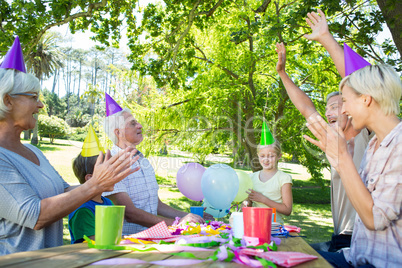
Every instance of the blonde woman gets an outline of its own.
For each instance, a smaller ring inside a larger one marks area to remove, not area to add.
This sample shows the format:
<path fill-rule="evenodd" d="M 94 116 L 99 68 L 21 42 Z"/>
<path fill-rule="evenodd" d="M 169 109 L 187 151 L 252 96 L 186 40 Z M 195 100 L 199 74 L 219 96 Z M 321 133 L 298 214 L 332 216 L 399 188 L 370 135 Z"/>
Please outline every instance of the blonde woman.
<path fill-rule="evenodd" d="M 352 118 L 352 124 L 355 129 L 367 128 L 376 133 L 368 145 L 359 170 L 355 168 L 352 157 L 348 150 L 343 131 L 338 126 L 330 127 L 319 115 L 308 118 L 308 127 L 318 140 L 305 136 L 305 138 L 322 149 L 333 167 L 338 171 L 348 197 L 357 212 L 350 249 L 345 249 L 338 253 L 321 253 L 334 267 L 355 267 L 359 266 L 374 267 L 402 267 L 402 249 L 401 244 L 402 222 L 401 218 L 402 190 L 402 125 L 398 115 L 400 111 L 400 102 L 402 91 L 401 77 L 388 65 L 371 65 L 358 70 L 343 79 L 340 84 L 339 88 L 342 93 L 343 107 L 341 112 Z"/>

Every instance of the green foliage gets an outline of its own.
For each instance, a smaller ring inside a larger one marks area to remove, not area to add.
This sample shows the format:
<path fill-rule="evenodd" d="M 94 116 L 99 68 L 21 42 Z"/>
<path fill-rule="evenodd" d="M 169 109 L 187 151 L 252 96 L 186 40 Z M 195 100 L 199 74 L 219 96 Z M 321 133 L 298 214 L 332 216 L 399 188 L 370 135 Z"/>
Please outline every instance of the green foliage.
<path fill-rule="evenodd" d="M 57 44 L 57 34 L 53 32 L 47 32 L 42 36 L 37 44 L 25 59 L 28 71 L 33 72 L 38 79 L 41 80 L 44 78 L 48 78 L 55 70 L 64 66 L 62 60 L 64 56 Z"/>
<path fill-rule="evenodd" d="M 95 108 L 95 104 L 100 102 L 98 101 L 104 98 L 104 94 L 102 90 L 99 89 L 98 85 L 92 86 L 94 85 L 88 85 L 88 88 L 81 97 L 81 100 L 84 100 L 83 99 L 90 103 L 90 108 L 91 118 L 94 114 Z"/>
<path fill-rule="evenodd" d="M 63 137 L 69 134 L 69 127 L 65 122 L 64 120 L 54 116 L 39 115 L 38 124 L 38 131 L 40 136 L 45 137 L 49 137 L 52 144 L 56 137 Z"/>
<path fill-rule="evenodd" d="M 15 34 L 19 35 L 26 55 L 34 51 L 42 36 L 50 27 L 68 23 L 72 32 L 89 29 L 96 34 L 93 38 L 105 46 L 118 46 L 122 24 L 126 23 L 133 71 L 119 73 L 122 83 L 113 84 L 113 89 L 132 109 L 144 127 L 145 139 L 140 147 L 146 155 L 157 152 L 167 143 L 192 152 L 203 162 L 207 153 L 218 149 L 221 153 L 232 149 L 232 154 L 238 158 L 234 162 L 258 169 L 255 146 L 258 142 L 263 117 L 268 121 L 270 129 L 282 144 L 283 150 L 308 167 L 314 178 L 320 181 L 322 168 L 329 166 L 322 155 L 303 142 L 302 134 L 309 133 L 304 127 L 304 119 L 290 102 L 275 72 L 276 55 L 274 48 L 276 42 L 283 41 L 287 44 L 289 73 L 296 82 L 311 98 L 319 111 L 323 112 L 323 101 L 327 93 L 336 90 L 340 78 L 325 50 L 316 43 L 304 39 L 301 35 L 310 31 L 305 22 L 306 14 L 320 7 L 327 13 L 330 30 L 340 42 L 347 41 L 354 49 L 374 62 L 387 62 L 402 71 L 400 54 L 402 45 L 398 17 L 402 14 L 396 1 L 391 1 L 380 9 L 375 0 L 334 1 L 330 0 L 280 1 L 235 0 L 231 1 L 175 1 L 165 0 L 163 4 L 150 4 L 137 11 L 142 13 L 142 23 L 138 24 L 135 17 L 136 1 L 115 0 L 98 2 L 94 1 L 26 1 L 1 1 L 0 8 L 2 34 L 0 38 L 0 51 L 5 52 L 12 43 Z M 83 106 L 79 106 L 68 96 L 65 102 L 44 94 L 49 114 L 68 119 L 72 125 L 82 125 L 86 122 L 74 108 L 80 107 L 83 115 L 87 112 Z M 391 26 L 395 43 L 386 39 L 381 46 L 374 39 L 385 21 Z M 91 114 L 103 114 L 102 105 L 89 101 L 92 105 Z M 152 75 L 158 88 L 148 79 L 146 75 Z M 87 103 L 92 97 L 86 96 L 81 102 Z M 389 12 L 393 12 L 390 20 L 386 20 Z"/>
<path fill-rule="evenodd" d="M 71 133 L 68 137 L 69 140 L 82 141 L 84 141 L 86 136 L 87 136 L 87 129 L 82 127 L 76 127 L 71 129 Z"/>
<path fill-rule="evenodd" d="M 53 93 L 46 89 L 45 88 L 42 92 L 44 100 L 43 102 L 46 108 L 47 112 L 49 116 L 56 116 L 61 118 L 65 118 L 67 104 L 59 98 L 57 94 Z"/>
<path fill-rule="evenodd" d="M 132 108 L 143 125 L 155 149 L 155 142 L 167 140 L 176 147 L 193 153 L 199 163 L 205 163 L 205 156 L 218 149 L 223 152 L 232 150 L 236 158 L 235 162 L 257 170 L 259 166 L 256 156 L 256 146 L 259 140 L 261 126 L 263 118 L 268 120 L 270 129 L 282 144 L 285 151 L 300 159 L 307 158 L 308 153 L 303 145 L 300 130 L 304 125 L 304 119 L 289 101 L 284 88 L 279 82 L 275 71 L 276 55 L 274 48 L 279 33 L 286 40 L 293 38 L 297 29 L 293 27 L 281 27 L 281 23 L 293 17 L 292 7 L 284 7 L 278 15 L 274 5 L 269 5 L 264 13 L 256 13 L 259 1 L 250 1 L 233 4 L 225 3 L 226 13 L 218 8 L 212 17 L 205 18 L 201 15 L 195 16 L 191 30 L 186 35 L 184 28 L 178 26 L 186 11 L 191 7 L 192 3 L 182 5 L 183 10 L 176 12 L 177 6 L 169 4 L 165 7 L 149 5 L 145 11 L 141 29 L 149 34 L 146 42 L 136 42 L 132 60 L 135 68 L 141 72 L 153 75 L 158 86 L 164 86 L 150 94 L 142 102 L 141 108 L 133 104 Z M 300 36 L 287 46 L 289 51 L 289 68 L 297 81 L 308 81 L 299 84 L 312 98 L 319 110 L 323 110 L 323 101 L 325 94 L 336 88 L 338 76 L 332 62 L 325 57 L 319 57 L 325 51 L 302 40 Z M 313 175 L 320 179 L 322 166 L 314 164 L 311 168 Z M 178 33 L 161 39 L 160 34 L 163 27 L 166 33 L 178 29 Z M 181 49 L 176 51 L 169 50 L 172 44 L 177 44 L 181 33 L 183 38 L 180 44 Z M 325 87 L 319 87 L 323 75 L 327 75 Z M 152 53 L 147 53 L 146 47 L 152 47 Z M 206 9 L 207 3 L 201 1 L 201 6 Z M 277 24 L 278 16 L 284 20 Z M 319 52 L 310 53 L 313 48 Z"/>
<path fill-rule="evenodd" d="M 118 41 L 121 37 L 120 33 L 124 17 L 129 26 L 135 29 L 136 20 L 133 11 L 137 2 L 136 0 L 127 0 L 97 1 L 93 0 L 85 1 L 80 0 L 64 1 L 57 0 L 43 1 L 38 0 L 32 1 L 11 0 L 11 1 L 0 1 L 0 11 L 2 35 L 0 35 L 0 51 L 6 52 L 14 39 L 14 35 L 19 35 L 25 55 L 30 54 L 34 47 L 39 41 L 43 34 L 52 27 L 69 23 L 70 29 L 73 33 L 79 30 L 86 30 L 90 28 L 91 31 L 97 34 L 93 39 L 100 41 L 105 45 L 110 45 L 110 36 L 112 39 L 112 45 L 118 46 Z"/>
<path fill-rule="evenodd" d="M 156 151 L 166 140 L 176 147 L 193 153 L 198 162 L 204 163 L 206 155 L 220 147 L 223 151 L 232 150 L 235 157 L 234 166 L 238 163 L 256 170 L 260 169 L 256 156 L 256 146 L 259 140 L 262 119 L 267 119 L 270 130 L 282 144 L 283 151 L 307 167 L 314 179 L 322 185 L 322 170 L 329 167 L 324 154 L 304 141 L 301 134 L 309 134 L 304 119 L 290 101 L 275 71 L 277 56 L 274 49 L 276 42 L 284 41 L 287 45 L 288 54 L 287 69 L 298 86 L 308 94 L 320 113 L 324 114 L 325 96 L 332 91 L 336 91 L 340 78 L 328 53 L 318 44 L 302 37 L 309 29 L 305 22 L 308 12 L 320 7 L 328 13 L 331 31 L 339 38 L 353 41 L 354 45 L 365 50 L 368 54 L 378 61 L 382 60 L 378 53 L 380 47 L 373 39 L 383 21 L 380 11 L 373 1 L 353 1 L 341 2 L 312 0 L 308 1 L 293 1 L 271 2 L 266 6 L 261 6 L 261 1 L 223 1 L 215 6 L 209 1 L 182 1 L 176 2 L 164 1 L 164 5 L 149 4 L 143 11 L 142 25 L 133 34 L 130 46 L 132 53 L 129 57 L 134 69 L 142 75 L 152 75 L 159 89 L 152 92 L 138 104 L 130 104 L 146 131 L 148 138 L 143 146 L 149 154 Z M 390 46 L 383 45 L 389 55 L 384 59 L 398 63 L 401 59 L 394 59 L 398 52 Z"/>
<path fill-rule="evenodd" d="M 68 115 L 67 113 L 66 119 L 67 123 L 72 127 L 82 127 L 86 125 L 90 122 L 91 118 L 89 114 L 85 114 L 80 107 L 75 107 Z"/>

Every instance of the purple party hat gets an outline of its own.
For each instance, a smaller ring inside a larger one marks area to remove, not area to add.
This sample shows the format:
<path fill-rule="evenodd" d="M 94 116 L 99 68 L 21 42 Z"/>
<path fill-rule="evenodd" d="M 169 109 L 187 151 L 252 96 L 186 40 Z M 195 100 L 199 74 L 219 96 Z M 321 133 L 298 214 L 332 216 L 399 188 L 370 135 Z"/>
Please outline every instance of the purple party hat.
<path fill-rule="evenodd" d="M 123 110 L 112 97 L 105 92 L 106 110 L 106 117 L 107 117 Z"/>
<path fill-rule="evenodd" d="M 4 58 L 2 64 L 1 62 L 0 68 L 9 69 L 14 69 L 26 73 L 26 69 L 22 51 L 19 39 L 19 37 L 17 36 L 12 46 Z"/>
<path fill-rule="evenodd" d="M 344 52 L 345 72 L 345 76 L 349 75 L 355 71 L 360 69 L 371 64 L 354 51 L 345 43 L 344 44 Z"/>

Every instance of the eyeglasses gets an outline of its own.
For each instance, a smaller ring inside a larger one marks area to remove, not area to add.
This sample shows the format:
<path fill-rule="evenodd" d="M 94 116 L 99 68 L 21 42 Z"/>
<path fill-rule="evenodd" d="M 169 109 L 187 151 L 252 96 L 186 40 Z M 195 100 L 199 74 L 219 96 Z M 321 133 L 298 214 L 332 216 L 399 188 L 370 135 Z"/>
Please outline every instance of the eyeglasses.
<path fill-rule="evenodd" d="M 38 102 L 40 101 L 39 96 L 39 94 L 35 93 L 16 93 L 14 94 L 10 94 L 10 96 L 16 96 L 20 95 L 25 96 L 32 96 L 35 101 Z"/>

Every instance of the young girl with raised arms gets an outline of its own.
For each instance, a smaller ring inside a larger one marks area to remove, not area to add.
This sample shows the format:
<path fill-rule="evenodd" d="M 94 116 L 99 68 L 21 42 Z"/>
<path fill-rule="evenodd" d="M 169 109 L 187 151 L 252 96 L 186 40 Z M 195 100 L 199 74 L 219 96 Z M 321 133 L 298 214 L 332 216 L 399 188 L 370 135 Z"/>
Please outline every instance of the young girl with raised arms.
<path fill-rule="evenodd" d="M 249 189 L 248 206 L 259 207 L 267 207 L 276 209 L 276 221 L 279 223 L 284 224 L 281 215 L 290 215 L 292 211 L 293 198 L 292 195 L 292 179 L 290 175 L 279 170 L 278 169 L 278 162 L 281 156 L 281 148 L 279 143 L 276 141 L 270 145 L 258 145 L 257 150 L 259 161 L 263 169 L 252 174 L 253 189 Z"/>

